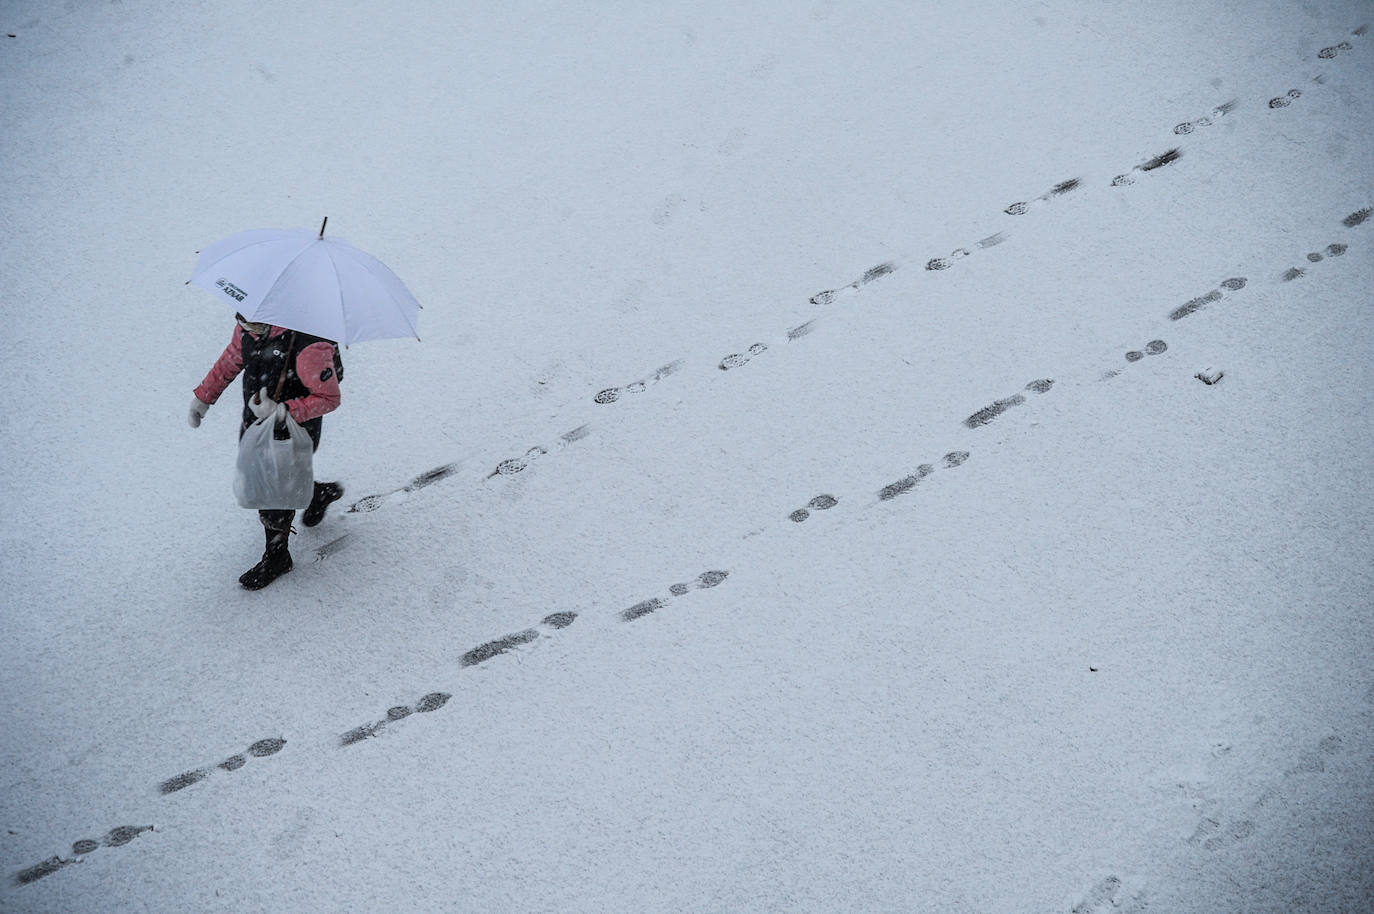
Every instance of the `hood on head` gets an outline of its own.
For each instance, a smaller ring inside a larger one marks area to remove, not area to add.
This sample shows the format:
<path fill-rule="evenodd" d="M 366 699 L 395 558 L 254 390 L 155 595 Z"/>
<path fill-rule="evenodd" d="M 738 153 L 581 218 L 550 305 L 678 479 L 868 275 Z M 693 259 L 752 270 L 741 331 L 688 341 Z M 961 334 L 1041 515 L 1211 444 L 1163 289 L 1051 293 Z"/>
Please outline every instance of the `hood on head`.
<path fill-rule="evenodd" d="M 240 326 L 245 330 L 259 336 L 267 335 L 270 331 L 271 327 L 270 323 L 254 322 L 250 322 L 240 313 L 236 313 L 235 317 Z"/>

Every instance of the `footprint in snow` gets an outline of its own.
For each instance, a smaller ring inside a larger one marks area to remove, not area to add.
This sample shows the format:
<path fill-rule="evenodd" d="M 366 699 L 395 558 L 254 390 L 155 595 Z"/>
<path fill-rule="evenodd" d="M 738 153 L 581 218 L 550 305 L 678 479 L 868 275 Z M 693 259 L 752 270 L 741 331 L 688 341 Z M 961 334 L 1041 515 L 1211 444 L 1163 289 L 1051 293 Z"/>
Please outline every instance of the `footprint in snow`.
<path fill-rule="evenodd" d="M 72 853 L 77 856 L 70 859 L 54 856 L 13 874 L 12 883 L 17 886 L 26 885 L 50 875 L 69 865 L 80 862 L 80 859 L 102 847 L 121 847 L 130 843 L 142 833 L 153 830 L 153 826 L 121 826 L 113 829 L 100 840 L 82 839 L 75 842 L 72 846 Z"/>
<path fill-rule="evenodd" d="M 430 713 L 442 708 L 453 695 L 443 692 L 431 692 L 422 697 L 412 706 L 400 705 L 389 708 L 382 719 L 357 727 L 340 736 L 340 746 L 347 746 L 355 744 L 376 735 L 388 725 L 405 719 L 416 713 Z"/>
<path fill-rule="evenodd" d="M 731 354 L 724 357 L 717 367 L 723 371 L 741 367 L 746 364 L 755 356 L 767 351 L 768 347 L 762 343 L 755 343 L 749 347 L 746 354 Z"/>
<path fill-rule="evenodd" d="M 869 269 L 858 279 L 838 289 L 819 292 L 811 297 L 810 302 L 815 305 L 827 305 L 833 303 L 842 296 L 853 293 L 872 282 L 895 271 L 898 266 L 893 262 L 884 262 Z"/>
<path fill-rule="evenodd" d="M 1143 173 L 1151 172 L 1178 161 L 1182 156 L 1182 151 L 1178 148 L 1173 148 L 1151 158 L 1136 166 L 1133 170 Z M 1112 182 L 1112 186 L 1127 186 L 1135 183 L 1135 179 L 1130 172 L 1116 176 Z"/>
<path fill-rule="evenodd" d="M 1209 115 L 1201 117 L 1195 120 L 1179 124 L 1174 129 L 1174 133 L 1180 135 L 1191 134 L 1197 129 L 1211 126 L 1223 117 L 1236 109 L 1239 104 L 1238 99 L 1233 99 L 1213 109 Z"/>
<path fill-rule="evenodd" d="M 1245 288 L 1248 283 L 1247 279 L 1243 277 L 1231 277 L 1220 283 L 1221 288 L 1212 290 L 1202 296 L 1192 299 L 1170 312 L 1169 318 L 1174 321 L 1180 320 L 1214 303 L 1222 300 L 1225 296 L 1225 292 L 1234 292 Z"/>
<path fill-rule="evenodd" d="M 158 786 L 159 794 L 166 795 L 177 792 L 204 780 L 212 774 L 215 769 L 231 772 L 243 766 L 247 760 L 243 754 L 237 754 L 215 765 L 193 769 L 163 781 Z M 255 742 L 246 750 L 246 754 L 255 758 L 262 758 L 276 754 L 286 745 L 286 740 L 279 738 L 269 738 Z"/>
<path fill-rule="evenodd" d="M 789 515 L 789 519 L 798 523 L 805 521 L 813 510 L 827 510 L 833 507 L 839 502 L 832 495 L 824 494 L 811 499 L 806 508 L 797 509 Z"/>
<path fill-rule="evenodd" d="M 726 571 L 715 570 L 702 573 L 691 583 L 674 584 L 668 590 L 673 597 L 683 596 L 694 590 L 714 588 L 725 581 L 730 573 Z M 667 606 L 667 601 L 661 598 L 653 598 L 640 602 L 620 612 L 621 621 L 632 621 L 653 613 Z"/>
<path fill-rule="evenodd" d="M 1060 182 L 1043 194 L 1028 202 L 1016 202 L 1003 209 L 1006 214 L 1016 216 L 1023 215 L 1036 206 L 1041 205 L 1076 189 L 1082 185 L 1081 179 L 1075 178 Z"/>
<path fill-rule="evenodd" d="M 549 454 L 550 450 L 539 445 L 528 450 L 524 456 L 503 461 L 498 466 L 487 478 L 513 475 L 526 469 L 532 461 Z M 584 425 L 563 434 L 555 446 L 560 449 L 585 438 L 590 434 L 590 426 Z"/>
<path fill-rule="evenodd" d="M 636 394 L 644 392 L 652 385 L 676 373 L 684 364 L 684 360 L 677 360 L 659 368 L 650 376 L 628 384 L 623 387 L 612 387 L 601 390 L 593 397 L 593 401 L 601 406 L 616 402 L 626 393 Z"/>
<path fill-rule="evenodd" d="M 364 497 L 349 507 L 346 513 L 368 513 L 382 507 L 387 500 L 395 496 L 414 492 L 447 478 L 457 472 L 461 468 L 459 463 L 451 463 L 434 468 L 419 475 L 405 485 L 387 492 Z"/>
<path fill-rule="evenodd" d="M 947 256 L 933 258 L 926 263 L 925 267 L 926 271 L 942 271 L 950 268 L 957 261 L 970 256 L 971 252 L 966 248 L 957 248 Z M 975 247 L 980 250 L 996 246 L 1004 242 L 1008 236 L 1004 233 L 1000 232 L 976 242 Z"/>
<path fill-rule="evenodd" d="M 1026 403 L 1026 397 L 1020 392 L 1009 397 L 997 400 L 974 413 L 964 420 L 964 425 L 972 429 L 986 425 L 1010 409 Z M 1029 382 L 1023 390 L 1042 395 L 1052 388 L 1054 382 L 1050 379 L 1038 379 Z"/>

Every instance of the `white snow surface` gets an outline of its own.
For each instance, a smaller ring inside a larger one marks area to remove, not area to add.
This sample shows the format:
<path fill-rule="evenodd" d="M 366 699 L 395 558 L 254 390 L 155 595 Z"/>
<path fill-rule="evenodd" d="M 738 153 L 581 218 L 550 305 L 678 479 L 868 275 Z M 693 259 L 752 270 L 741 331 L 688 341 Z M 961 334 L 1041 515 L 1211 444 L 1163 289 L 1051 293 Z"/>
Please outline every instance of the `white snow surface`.
<path fill-rule="evenodd" d="M 1374 255 L 1374 150 L 1374 5 L 1369 2 L 928 2 L 282 3 L 11 0 L 0 6 L 3 468 L 0 797 L 3 911 L 1370 912 L 1374 897 Z M 322 525 L 293 537 L 294 571 L 258 594 L 235 583 L 261 553 L 261 528 L 232 498 L 237 385 L 192 432 L 184 410 L 232 330 L 232 311 L 187 281 L 198 249 L 243 228 L 318 226 L 335 231 L 390 265 L 422 302 L 421 339 L 349 347 L 341 408 L 326 418 L 317 474 L 348 489 Z M 412 479 L 452 463 L 455 473 L 405 492 Z M 345 509 L 387 492 L 376 511 Z"/>

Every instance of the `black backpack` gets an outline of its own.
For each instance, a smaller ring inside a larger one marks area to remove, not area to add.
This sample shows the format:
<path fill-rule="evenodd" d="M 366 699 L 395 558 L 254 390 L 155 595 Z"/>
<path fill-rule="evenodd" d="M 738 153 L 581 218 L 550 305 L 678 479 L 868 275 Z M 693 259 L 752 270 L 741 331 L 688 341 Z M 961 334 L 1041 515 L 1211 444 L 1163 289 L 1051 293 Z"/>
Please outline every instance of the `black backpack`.
<path fill-rule="evenodd" d="M 295 355 L 305 348 L 317 342 L 324 342 L 330 344 L 333 348 L 333 370 L 338 382 L 342 383 L 344 376 L 344 368 L 339 345 L 331 340 L 295 331 L 291 331 L 290 339 L 287 345 L 288 349 L 288 355 L 283 365 L 282 373 L 279 377 L 273 397 L 280 397 L 286 377 L 286 369 L 292 362 Z"/>
<path fill-rule="evenodd" d="M 292 350 L 297 354 L 305 348 L 317 342 L 329 343 L 333 348 L 333 367 L 335 376 L 340 384 L 344 378 L 344 368 L 341 356 L 341 347 L 332 340 L 293 331 L 293 339 L 290 345 Z"/>

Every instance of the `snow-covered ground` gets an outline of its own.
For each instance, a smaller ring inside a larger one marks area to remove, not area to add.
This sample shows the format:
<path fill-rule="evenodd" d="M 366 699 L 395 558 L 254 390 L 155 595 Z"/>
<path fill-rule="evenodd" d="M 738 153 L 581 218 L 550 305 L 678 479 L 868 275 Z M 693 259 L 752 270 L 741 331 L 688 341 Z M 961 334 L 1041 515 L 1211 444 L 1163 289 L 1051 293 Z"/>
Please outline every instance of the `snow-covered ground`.
<path fill-rule="evenodd" d="M 0 796 L 5 911 L 503 911 L 1364 912 L 1374 909 L 1374 219 L 1374 36 L 1372 3 L 1155 2 L 327 3 L 13 1 L 0 5 L 3 467 Z M 295 571 L 259 594 L 235 583 L 261 552 L 261 529 L 231 496 L 236 388 L 192 432 L 185 404 L 232 330 L 230 311 L 185 281 L 200 247 L 245 227 L 317 225 L 389 263 L 423 302 L 422 339 L 351 347 L 342 409 L 326 419 L 318 472 L 349 489 L 325 523 L 294 538 Z"/>

